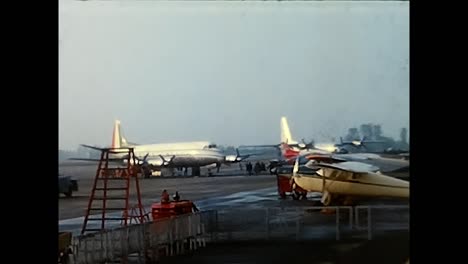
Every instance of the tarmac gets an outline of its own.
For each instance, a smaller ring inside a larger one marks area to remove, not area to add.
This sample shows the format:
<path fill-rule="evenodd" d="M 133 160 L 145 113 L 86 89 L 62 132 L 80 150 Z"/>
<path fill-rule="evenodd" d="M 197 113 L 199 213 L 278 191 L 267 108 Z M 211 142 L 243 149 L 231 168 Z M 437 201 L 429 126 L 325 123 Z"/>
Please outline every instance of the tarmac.
<path fill-rule="evenodd" d="M 152 203 L 160 201 L 162 191 L 166 189 L 171 195 L 178 191 L 182 199 L 186 199 L 194 201 L 199 208 L 212 208 L 223 201 L 225 205 L 233 206 L 242 199 L 248 203 L 258 201 L 258 195 L 264 195 L 275 200 L 276 180 L 275 175 L 265 174 L 248 176 L 246 171 L 241 171 L 237 165 L 230 167 L 221 167 L 221 173 L 211 177 L 207 176 L 206 170 L 201 170 L 202 176 L 194 177 L 181 176 L 167 177 L 161 177 L 157 176 L 147 179 L 139 179 L 139 184 L 141 191 L 142 204 L 148 209 Z M 68 198 L 61 194 L 59 196 L 59 220 L 69 220 L 84 216 L 86 211 L 93 184 L 97 166 L 95 163 L 71 162 L 59 164 L 59 171 L 64 175 L 68 175 L 78 180 L 79 190 L 73 193 L 72 197 Z M 245 200 L 245 196 L 249 196 L 251 200 Z M 232 202 L 226 204 L 227 200 L 232 200 Z M 132 196 L 134 202 L 136 196 Z M 134 189 L 130 190 L 135 194 Z M 134 186 L 133 180 L 131 185 Z"/>

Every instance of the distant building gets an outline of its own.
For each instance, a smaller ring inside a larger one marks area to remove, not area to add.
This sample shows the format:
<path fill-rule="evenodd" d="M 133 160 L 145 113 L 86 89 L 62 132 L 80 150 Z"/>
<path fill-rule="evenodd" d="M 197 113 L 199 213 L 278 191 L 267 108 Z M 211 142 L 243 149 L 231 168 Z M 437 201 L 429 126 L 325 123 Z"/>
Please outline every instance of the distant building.
<path fill-rule="evenodd" d="M 400 137 L 400 141 L 403 143 L 407 144 L 407 129 L 405 128 L 401 128 Z"/>
<path fill-rule="evenodd" d="M 360 127 L 360 132 L 361 136 L 366 138 L 369 139 L 373 139 L 373 137 L 372 124 L 362 124 Z"/>
<path fill-rule="evenodd" d="M 359 140 L 360 138 L 359 133 L 357 128 L 349 128 L 348 130 L 348 134 L 346 135 L 344 140 L 347 141 Z"/>
<path fill-rule="evenodd" d="M 348 133 L 345 137 L 345 141 L 359 140 L 365 137 L 364 143 L 364 147 L 358 147 L 348 146 L 344 147 L 350 152 L 373 152 L 378 153 L 383 152 L 389 149 L 407 151 L 409 147 L 406 141 L 407 133 L 406 128 L 402 129 L 400 134 L 400 138 L 405 140 L 397 141 L 390 137 L 385 137 L 383 131 L 382 126 L 378 124 L 367 123 L 360 125 L 360 132 L 355 128 L 349 128 Z M 373 140 L 382 141 L 380 142 L 371 142 L 365 143 L 366 140 L 372 141 Z"/>
<path fill-rule="evenodd" d="M 373 128 L 373 132 L 372 130 L 373 135 L 373 139 L 378 140 L 380 140 L 382 137 L 382 132 L 381 125 L 374 125 Z"/>

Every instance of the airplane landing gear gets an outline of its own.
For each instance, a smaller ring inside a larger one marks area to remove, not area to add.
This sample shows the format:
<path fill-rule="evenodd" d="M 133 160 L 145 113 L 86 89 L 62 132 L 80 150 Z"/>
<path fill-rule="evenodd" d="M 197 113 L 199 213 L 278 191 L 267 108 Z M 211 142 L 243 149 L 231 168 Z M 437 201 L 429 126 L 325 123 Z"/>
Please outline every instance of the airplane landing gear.
<path fill-rule="evenodd" d="M 292 196 L 294 200 L 305 200 L 307 195 L 307 192 L 301 192 L 295 189 L 294 189 L 292 193 Z"/>
<path fill-rule="evenodd" d="M 295 200 L 305 200 L 307 196 L 307 191 L 304 190 L 296 185 L 296 184 L 292 179 L 292 182 L 290 182 L 292 191 L 291 192 L 292 198 Z"/>

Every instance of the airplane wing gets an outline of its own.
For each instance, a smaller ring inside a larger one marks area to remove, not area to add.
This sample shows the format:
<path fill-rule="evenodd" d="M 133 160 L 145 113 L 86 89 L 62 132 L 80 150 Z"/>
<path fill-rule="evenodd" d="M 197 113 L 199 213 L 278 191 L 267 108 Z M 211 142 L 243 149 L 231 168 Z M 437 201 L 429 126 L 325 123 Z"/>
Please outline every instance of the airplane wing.
<path fill-rule="evenodd" d="M 104 149 L 102 148 L 96 147 L 84 144 L 81 144 L 81 146 L 88 148 L 94 149 L 95 150 L 99 150 L 100 151 Z"/>
<path fill-rule="evenodd" d="M 410 165 L 409 161 L 407 160 L 390 158 L 386 158 L 376 154 L 368 153 L 357 153 L 353 154 L 337 154 L 333 155 L 333 159 L 339 159 L 347 161 L 354 161 L 371 165 L 378 167 L 382 172 L 390 172 L 404 170 L 408 170 Z"/>
<path fill-rule="evenodd" d="M 310 160 L 312 160 L 329 163 L 342 162 L 346 161 L 348 160 L 343 158 L 332 156 L 334 155 L 320 154 L 308 154 L 310 155 L 306 155 L 306 158 Z"/>
<path fill-rule="evenodd" d="M 281 145 L 279 144 L 273 144 L 269 145 L 240 145 L 239 148 L 248 148 L 263 147 L 277 147 Z"/>
<path fill-rule="evenodd" d="M 117 154 L 118 153 L 124 153 L 128 151 L 128 148 L 101 148 L 84 144 L 80 144 L 81 146 L 92 149 L 100 151 L 107 150 L 109 150 L 109 153 Z"/>
<path fill-rule="evenodd" d="M 248 159 L 251 157 L 258 156 L 265 156 L 273 154 L 270 152 L 262 152 L 258 153 L 254 153 L 241 155 L 239 156 L 243 158 L 243 160 Z"/>
<path fill-rule="evenodd" d="M 306 164 L 307 167 L 312 166 L 322 168 L 331 168 L 331 169 L 360 174 L 365 174 L 371 172 L 376 172 L 380 169 L 378 167 L 363 163 L 359 162 L 347 161 L 349 162 L 336 163 L 332 164 L 326 163 L 316 163 Z"/>
<path fill-rule="evenodd" d="M 334 154 L 333 157 L 338 159 L 342 159 L 348 161 L 355 161 L 359 160 L 360 161 L 365 160 L 378 159 L 382 158 L 382 157 L 376 154 L 370 153 L 352 153 L 350 154 Z"/>

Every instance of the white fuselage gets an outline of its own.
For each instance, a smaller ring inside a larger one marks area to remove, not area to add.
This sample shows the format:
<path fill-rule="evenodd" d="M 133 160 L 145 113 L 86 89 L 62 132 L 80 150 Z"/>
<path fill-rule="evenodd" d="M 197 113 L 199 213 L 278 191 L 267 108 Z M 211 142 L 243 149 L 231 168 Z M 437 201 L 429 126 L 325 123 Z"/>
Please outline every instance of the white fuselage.
<path fill-rule="evenodd" d="M 128 146 L 134 148 L 134 153 L 137 158 L 142 159 L 146 156 L 146 160 L 150 165 L 157 166 L 162 166 L 166 160 L 166 162 L 170 161 L 170 167 L 197 167 L 209 165 L 216 163 L 221 163 L 224 161 L 225 157 L 221 150 L 215 147 L 215 145 L 208 142 L 183 142 L 181 143 L 156 144 Z"/>

